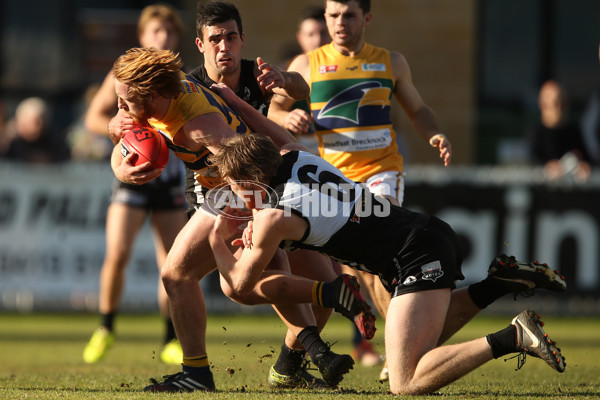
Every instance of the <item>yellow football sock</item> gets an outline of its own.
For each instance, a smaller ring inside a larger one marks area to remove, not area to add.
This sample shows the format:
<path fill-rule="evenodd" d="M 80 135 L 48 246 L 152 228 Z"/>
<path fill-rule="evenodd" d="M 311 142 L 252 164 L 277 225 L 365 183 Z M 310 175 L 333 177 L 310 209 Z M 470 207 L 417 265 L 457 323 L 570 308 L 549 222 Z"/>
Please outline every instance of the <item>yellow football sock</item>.
<path fill-rule="evenodd" d="M 191 367 L 205 367 L 209 366 L 208 356 L 205 353 L 204 355 L 192 357 L 183 357 L 183 365 Z"/>

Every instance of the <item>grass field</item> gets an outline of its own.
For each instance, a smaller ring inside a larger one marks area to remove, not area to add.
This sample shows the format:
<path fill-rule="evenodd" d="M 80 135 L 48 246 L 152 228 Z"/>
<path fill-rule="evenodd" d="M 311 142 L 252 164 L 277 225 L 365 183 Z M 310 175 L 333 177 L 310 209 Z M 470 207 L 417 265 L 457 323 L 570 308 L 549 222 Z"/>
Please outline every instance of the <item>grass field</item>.
<path fill-rule="evenodd" d="M 163 328 L 158 315 L 120 315 L 117 320 L 117 342 L 104 360 L 97 365 L 86 365 L 81 358 L 82 349 L 99 320 L 96 315 L 28 315 L 0 314 L 0 399 L 192 399 L 247 399 L 251 400 L 278 399 L 373 399 L 390 398 L 387 384 L 378 382 L 379 367 L 369 368 L 357 365 L 346 377 L 337 391 L 272 391 L 266 383 L 268 371 L 279 351 L 284 332 L 282 323 L 272 315 L 209 316 L 208 349 L 218 391 L 213 393 L 173 394 L 151 394 L 140 391 L 149 382 L 149 378 L 179 371 L 180 367 L 161 364 L 155 356 L 159 348 Z M 600 319 L 544 318 L 548 332 L 562 349 L 567 361 L 567 371 L 562 374 L 555 373 L 542 361 L 529 356 L 521 371 L 515 371 L 516 359 L 505 362 L 501 359 L 494 360 L 437 393 L 436 397 L 458 399 L 600 399 Z M 482 315 L 467 325 L 452 341 L 463 341 L 484 335 L 505 327 L 511 318 Z M 335 343 L 336 352 L 349 352 L 351 331 L 348 320 L 333 316 L 324 333 L 324 339 Z M 383 325 L 373 340 L 379 350 L 383 350 Z"/>

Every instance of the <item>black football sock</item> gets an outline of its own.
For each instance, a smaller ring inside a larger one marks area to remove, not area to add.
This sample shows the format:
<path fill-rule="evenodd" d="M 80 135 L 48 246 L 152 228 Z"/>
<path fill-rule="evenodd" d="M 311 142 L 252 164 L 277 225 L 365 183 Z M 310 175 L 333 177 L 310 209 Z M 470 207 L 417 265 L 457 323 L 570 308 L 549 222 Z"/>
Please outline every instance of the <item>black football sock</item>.
<path fill-rule="evenodd" d="M 211 369 L 210 371 L 210 366 L 197 367 L 193 367 L 183 364 L 182 369 L 184 372 L 188 373 L 191 378 L 204 385 L 210 389 L 215 389 L 214 379 Z"/>
<path fill-rule="evenodd" d="M 499 298 L 511 292 L 502 283 L 488 277 L 482 281 L 471 285 L 468 288 L 468 292 L 472 300 L 479 308 L 483 309 L 485 308 Z"/>
<path fill-rule="evenodd" d="M 512 353 L 518 351 L 517 332 L 515 326 L 511 324 L 507 327 L 495 333 L 487 335 L 486 339 L 492 350 L 493 356 L 494 358 L 498 358 L 504 355 Z"/>
<path fill-rule="evenodd" d="M 113 332 L 114 328 L 114 320 L 116 316 L 116 312 L 112 312 L 105 314 L 101 314 L 101 326 L 108 330 L 108 331 Z"/>
<path fill-rule="evenodd" d="M 313 303 L 320 306 L 328 308 L 334 308 L 336 304 L 335 301 L 335 289 L 330 282 L 316 282 L 313 286 L 312 292 L 313 298 Z"/>
<path fill-rule="evenodd" d="M 365 340 L 360 332 L 360 331 L 356 325 L 357 324 L 352 324 L 354 334 L 353 335 L 352 343 L 355 348 L 357 347 Z"/>
<path fill-rule="evenodd" d="M 291 349 L 284 343 L 281 348 L 281 351 L 277 360 L 273 367 L 276 372 L 283 375 L 291 375 L 298 371 L 302 365 L 306 351 L 304 350 L 299 350 Z"/>
<path fill-rule="evenodd" d="M 183 371 L 189 373 L 193 378 L 197 379 L 203 383 L 207 381 L 213 381 L 213 376 L 210 367 L 207 355 L 203 355 L 195 357 L 184 357 L 183 360 L 182 367 Z"/>
<path fill-rule="evenodd" d="M 173 319 L 167 318 L 169 319 L 165 319 L 166 331 L 164 341 L 165 344 L 170 342 L 171 340 L 176 339 L 176 335 L 174 326 L 172 320 Z"/>
<path fill-rule="evenodd" d="M 301 331 L 297 336 L 298 340 L 300 341 L 307 352 L 310 356 L 312 361 L 315 362 L 316 356 L 320 354 L 325 353 L 329 351 L 329 347 L 321 338 L 319 334 L 318 328 L 315 326 L 308 326 Z"/>

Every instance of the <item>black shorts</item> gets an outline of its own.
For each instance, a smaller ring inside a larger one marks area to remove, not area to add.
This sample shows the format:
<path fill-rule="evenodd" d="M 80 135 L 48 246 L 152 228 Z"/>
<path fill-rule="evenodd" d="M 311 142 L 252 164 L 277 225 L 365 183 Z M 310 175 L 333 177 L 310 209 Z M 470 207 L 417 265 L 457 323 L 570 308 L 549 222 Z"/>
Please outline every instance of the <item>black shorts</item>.
<path fill-rule="evenodd" d="M 405 245 L 396 256 L 397 275 L 392 289 L 392 298 L 407 293 L 446 288 L 454 289 L 456 280 L 464 280 L 461 269 L 462 259 L 462 253 L 460 243 L 456 234 L 448 224 L 438 218 L 432 216 L 428 224 L 423 229 L 415 229 Z"/>
<path fill-rule="evenodd" d="M 113 203 L 125 204 L 132 207 L 143 208 L 149 211 L 184 210 L 185 206 L 184 189 L 181 177 L 164 181 L 159 178 L 143 185 L 134 185 L 126 184 L 115 179 L 112 192 L 111 201 Z"/>

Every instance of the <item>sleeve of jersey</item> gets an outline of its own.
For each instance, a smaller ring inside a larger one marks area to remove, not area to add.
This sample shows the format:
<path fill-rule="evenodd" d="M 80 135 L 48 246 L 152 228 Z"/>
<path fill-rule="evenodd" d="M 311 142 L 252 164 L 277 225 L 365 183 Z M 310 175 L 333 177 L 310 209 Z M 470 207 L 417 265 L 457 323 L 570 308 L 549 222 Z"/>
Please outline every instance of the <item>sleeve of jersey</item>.
<path fill-rule="evenodd" d="M 218 109 L 210 104 L 205 95 L 201 92 L 196 92 L 192 93 L 186 93 L 174 100 L 176 102 L 175 107 L 171 107 L 167 115 L 163 120 L 165 124 L 165 128 L 174 135 L 187 123 L 197 117 L 203 115 L 210 113 L 220 113 Z"/>

